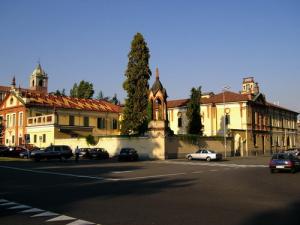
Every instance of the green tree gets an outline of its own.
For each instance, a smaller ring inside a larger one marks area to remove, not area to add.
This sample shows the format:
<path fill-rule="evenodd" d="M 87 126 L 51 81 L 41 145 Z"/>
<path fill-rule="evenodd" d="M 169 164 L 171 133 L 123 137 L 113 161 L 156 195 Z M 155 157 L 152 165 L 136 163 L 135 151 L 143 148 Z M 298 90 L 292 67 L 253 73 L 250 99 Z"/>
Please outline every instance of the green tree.
<path fill-rule="evenodd" d="M 86 136 L 86 143 L 89 145 L 96 145 L 96 141 L 94 137 L 93 136 L 89 134 L 90 135 Z"/>
<path fill-rule="evenodd" d="M 58 90 L 55 90 L 57 91 L 50 93 L 57 96 L 66 96 L 65 91 L 65 89 L 62 89 L 62 91 Z"/>
<path fill-rule="evenodd" d="M 127 98 L 125 99 L 125 103 L 123 116 L 123 120 L 121 123 L 121 130 L 123 134 L 143 134 L 147 129 L 148 122 L 147 121 L 147 116 L 148 94 L 149 86 L 148 81 L 151 76 L 151 71 L 149 67 L 149 61 L 150 55 L 149 50 L 142 34 L 137 33 L 134 37 L 131 43 L 131 49 L 128 55 L 128 62 L 127 69 L 125 73 L 126 79 L 123 84 L 123 88 L 127 93 Z"/>
<path fill-rule="evenodd" d="M 93 97 L 94 93 L 93 84 L 83 80 L 81 81 L 80 82 L 78 86 L 77 83 L 74 84 L 72 89 L 70 91 L 70 96 L 73 97 L 80 98 L 84 98 L 89 99 Z"/>
<path fill-rule="evenodd" d="M 188 123 L 187 132 L 190 134 L 198 134 L 202 135 L 202 125 L 200 111 L 201 90 L 201 85 L 200 87 L 196 88 L 193 87 L 191 90 L 190 100 L 187 106 L 187 112 L 186 114 L 188 119 Z"/>
<path fill-rule="evenodd" d="M 97 97 L 95 98 L 98 100 L 103 100 L 104 99 L 104 95 L 102 91 L 100 90 L 98 93 Z"/>
<path fill-rule="evenodd" d="M 116 105 L 120 104 L 120 102 L 117 97 L 117 94 L 113 94 L 115 95 L 108 101 Z"/>

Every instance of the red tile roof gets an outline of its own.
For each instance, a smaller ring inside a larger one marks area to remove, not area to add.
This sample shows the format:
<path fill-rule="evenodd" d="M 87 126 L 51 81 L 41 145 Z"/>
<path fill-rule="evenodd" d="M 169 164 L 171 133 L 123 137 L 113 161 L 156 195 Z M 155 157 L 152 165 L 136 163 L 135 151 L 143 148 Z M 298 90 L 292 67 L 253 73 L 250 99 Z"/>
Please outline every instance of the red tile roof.
<path fill-rule="evenodd" d="M 225 102 L 232 102 L 247 101 L 252 100 L 253 96 L 252 95 L 248 95 L 244 94 L 236 93 L 228 91 L 223 92 L 225 93 L 222 92 L 218 94 L 214 95 L 209 98 L 202 98 L 201 101 L 202 104 L 219 103 L 223 103 L 225 99 Z M 224 93 L 224 97 L 223 95 Z"/>
<path fill-rule="evenodd" d="M 225 93 L 224 91 L 225 102 L 232 102 L 243 101 L 247 101 L 252 99 L 252 97 L 248 95 L 245 95 L 237 93 L 226 91 Z M 223 92 L 212 96 L 208 98 L 202 98 L 201 100 L 201 104 L 221 103 L 223 103 Z M 172 108 L 186 106 L 189 101 L 189 99 L 180 99 L 178 100 L 171 100 L 167 102 L 167 104 L 168 108 Z"/>
<path fill-rule="evenodd" d="M 228 91 L 224 91 L 225 102 L 227 103 L 232 102 L 251 101 L 253 100 L 254 96 L 254 95 L 236 93 Z M 201 104 L 210 104 L 223 103 L 224 101 L 223 96 L 223 92 L 220 93 L 212 96 L 208 98 L 202 98 L 201 100 Z M 167 104 L 168 108 L 172 108 L 179 107 L 187 106 L 187 104 L 189 101 L 189 99 L 180 99 L 178 100 L 171 100 L 167 102 Z M 266 106 L 267 106 L 296 113 L 298 113 L 294 111 L 268 102 L 266 102 Z"/>
<path fill-rule="evenodd" d="M 22 96 L 30 100 L 29 101 L 26 105 L 31 106 L 41 106 L 55 108 L 64 108 L 81 110 L 92 111 L 107 112 L 120 113 L 121 111 L 121 107 L 119 106 L 103 100 L 87 99 L 74 98 L 65 96 L 46 95 L 29 92 L 24 92 L 23 91 Z"/>
<path fill-rule="evenodd" d="M 167 101 L 167 107 L 170 108 L 174 108 L 179 107 L 186 106 L 189 101 L 189 99 L 181 99 L 177 100 L 173 100 Z"/>
<path fill-rule="evenodd" d="M 7 86 L 0 86 L 0 91 L 3 92 L 9 92 L 11 89 L 11 87 Z"/>

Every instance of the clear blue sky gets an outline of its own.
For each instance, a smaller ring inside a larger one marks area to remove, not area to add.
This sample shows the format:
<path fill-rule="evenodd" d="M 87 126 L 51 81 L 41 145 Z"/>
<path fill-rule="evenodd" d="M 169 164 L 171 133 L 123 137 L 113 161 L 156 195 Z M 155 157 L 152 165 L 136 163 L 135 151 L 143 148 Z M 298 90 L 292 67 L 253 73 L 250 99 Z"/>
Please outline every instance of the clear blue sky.
<path fill-rule="evenodd" d="M 150 64 L 153 75 L 149 83 L 153 85 L 155 66 L 159 67 L 161 80 L 168 92 L 169 99 L 188 98 L 191 87 L 202 86 L 203 91 L 219 92 L 225 84 L 231 86 L 232 91 L 240 91 L 243 77 L 254 76 L 264 94 L 270 102 L 277 102 L 284 106 L 300 112 L 300 0 L 242 0 L 238 1 L 224 0 L 217 1 L 211 0 L 204 1 L 172 0 L 167 1 L 131 0 L 122 1 L 102 0 L 0 0 L 0 85 L 9 85 L 14 74 L 21 87 L 28 87 L 29 77 L 39 60 L 49 76 L 49 91 L 65 88 L 68 92 L 74 83 L 83 79 L 93 83 L 96 91 L 102 90 L 104 95 L 111 96 L 116 93 L 122 102 L 126 94 L 122 87 L 131 40 L 137 31 L 143 34 L 151 53 Z"/>

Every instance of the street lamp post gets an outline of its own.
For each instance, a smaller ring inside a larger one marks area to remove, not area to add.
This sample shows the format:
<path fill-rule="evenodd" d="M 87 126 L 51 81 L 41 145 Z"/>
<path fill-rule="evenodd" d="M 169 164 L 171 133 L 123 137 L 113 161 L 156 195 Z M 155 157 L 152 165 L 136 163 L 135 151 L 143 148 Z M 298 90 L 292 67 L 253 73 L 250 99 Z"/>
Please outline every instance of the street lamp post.
<path fill-rule="evenodd" d="M 224 129 L 223 127 L 224 141 L 224 145 L 225 151 L 224 158 L 228 157 L 227 156 L 227 146 L 226 131 L 226 114 L 225 103 L 226 105 L 225 98 L 225 91 L 230 89 L 230 87 L 226 85 L 223 88 L 223 108 L 224 106 L 223 113 L 223 123 Z"/>

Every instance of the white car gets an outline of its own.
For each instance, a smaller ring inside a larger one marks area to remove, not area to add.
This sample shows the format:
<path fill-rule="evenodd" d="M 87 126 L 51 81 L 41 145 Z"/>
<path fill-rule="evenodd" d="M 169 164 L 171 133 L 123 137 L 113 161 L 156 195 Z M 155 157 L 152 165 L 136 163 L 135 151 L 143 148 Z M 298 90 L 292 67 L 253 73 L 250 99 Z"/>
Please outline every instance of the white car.
<path fill-rule="evenodd" d="M 220 153 L 216 153 L 215 151 L 211 150 L 199 150 L 194 153 L 191 153 L 187 155 L 186 156 L 187 159 L 190 160 L 196 159 L 200 159 L 208 161 L 215 160 L 221 160 L 222 158 L 222 154 Z"/>

